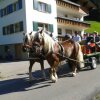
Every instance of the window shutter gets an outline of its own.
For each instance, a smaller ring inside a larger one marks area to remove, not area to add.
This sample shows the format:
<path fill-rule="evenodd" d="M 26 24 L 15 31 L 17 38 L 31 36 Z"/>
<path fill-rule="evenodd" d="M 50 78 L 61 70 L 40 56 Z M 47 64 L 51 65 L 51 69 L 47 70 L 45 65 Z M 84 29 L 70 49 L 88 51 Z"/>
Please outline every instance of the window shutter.
<path fill-rule="evenodd" d="M 37 22 L 33 22 L 33 31 L 38 31 L 38 23 Z"/>
<path fill-rule="evenodd" d="M 52 32 L 53 32 L 53 25 L 51 24 L 49 24 L 49 31 Z"/>
<path fill-rule="evenodd" d="M 3 10 L 1 8 L 0 13 L 0 17 L 3 17 Z"/>
<path fill-rule="evenodd" d="M 14 27 L 13 26 L 15 25 L 11 24 L 10 27 L 10 34 L 13 33 L 14 33 Z"/>
<path fill-rule="evenodd" d="M 23 8 L 22 7 L 22 0 L 18 0 L 19 9 Z"/>
<path fill-rule="evenodd" d="M 3 31 L 2 29 L 3 34 L 4 36 L 6 32 L 5 31 L 5 27 L 3 27 Z"/>
<path fill-rule="evenodd" d="M 13 12 L 13 8 L 12 5 L 13 4 L 7 6 L 7 12 L 8 14 Z"/>
<path fill-rule="evenodd" d="M 34 10 L 38 10 L 38 1 L 37 0 L 33 0 L 33 6 Z"/>
<path fill-rule="evenodd" d="M 51 5 L 47 5 L 47 12 L 50 13 L 51 13 Z"/>
<path fill-rule="evenodd" d="M 20 24 L 20 31 L 23 31 L 23 21 L 19 22 Z"/>

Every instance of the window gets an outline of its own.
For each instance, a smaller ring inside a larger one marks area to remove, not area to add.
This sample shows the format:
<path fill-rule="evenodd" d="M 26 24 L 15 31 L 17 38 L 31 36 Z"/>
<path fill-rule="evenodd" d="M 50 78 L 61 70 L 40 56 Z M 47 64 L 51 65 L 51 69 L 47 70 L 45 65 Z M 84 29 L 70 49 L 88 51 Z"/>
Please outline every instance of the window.
<path fill-rule="evenodd" d="M 16 11 L 16 5 L 15 2 L 12 6 L 13 11 Z"/>
<path fill-rule="evenodd" d="M 6 13 L 4 9 L 2 9 L 2 16 L 5 16 L 5 12 Z"/>
<path fill-rule="evenodd" d="M 52 24 L 48 24 L 44 23 L 33 22 L 33 31 L 38 31 L 39 26 L 40 27 L 44 27 L 47 31 L 53 32 L 53 25 Z"/>
<path fill-rule="evenodd" d="M 19 25 L 20 31 L 23 31 L 23 22 L 21 22 L 23 21 L 19 22 Z"/>
<path fill-rule="evenodd" d="M 0 17 L 4 16 L 3 15 L 3 9 L 1 9 L 0 12 Z"/>
<path fill-rule="evenodd" d="M 4 8 L 3 11 L 3 15 L 7 15 L 7 8 Z"/>
<path fill-rule="evenodd" d="M 22 7 L 22 0 L 18 0 L 18 5 L 20 10 Z"/>
<path fill-rule="evenodd" d="M 5 15 L 12 13 L 13 12 L 13 8 L 12 4 L 10 5 L 8 5 L 7 8 L 7 14 Z"/>
<path fill-rule="evenodd" d="M 49 29 L 47 24 L 42 23 L 38 23 L 38 28 L 40 27 L 44 27 L 48 32 L 48 28 Z"/>
<path fill-rule="evenodd" d="M 6 33 L 6 27 L 3 27 L 3 35 L 6 35 L 7 31 Z"/>
<path fill-rule="evenodd" d="M 58 28 L 58 35 L 61 35 L 62 33 L 62 29 L 60 28 Z"/>
<path fill-rule="evenodd" d="M 10 26 L 7 26 L 7 34 L 10 34 Z"/>
<path fill-rule="evenodd" d="M 19 32 L 20 30 L 19 23 L 16 23 L 15 26 L 15 32 Z"/>
<path fill-rule="evenodd" d="M 76 16 L 72 17 L 75 19 L 73 20 L 78 20 L 79 22 L 80 18 L 79 17 L 75 17 Z"/>
<path fill-rule="evenodd" d="M 13 12 L 21 9 L 22 7 L 22 0 L 18 0 L 18 1 L 12 4 L 11 4 L 0 10 L 0 16 L 2 17 L 9 14 Z"/>
<path fill-rule="evenodd" d="M 18 7 L 17 2 L 13 4 L 13 11 L 16 11 Z"/>
<path fill-rule="evenodd" d="M 14 25 L 12 23 L 10 26 L 10 34 L 14 33 Z"/>
<path fill-rule="evenodd" d="M 72 30 L 66 29 L 65 32 L 66 30 L 66 34 L 72 34 Z"/>
<path fill-rule="evenodd" d="M 44 12 L 51 13 L 51 5 L 41 2 L 39 2 L 36 0 L 34 0 L 33 3 L 33 5 L 34 9 L 39 11 Z"/>
<path fill-rule="evenodd" d="M 2 29 L 3 33 L 3 35 L 5 35 L 11 34 L 23 31 L 23 21 L 20 21 L 20 22 L 6 26 L 5 25 Z"/>
<path fill-rule="evenodd" d="M 46 4 L 41 2 L 38 2 L 38 10 L 44 12 L 46 12 Z"/>

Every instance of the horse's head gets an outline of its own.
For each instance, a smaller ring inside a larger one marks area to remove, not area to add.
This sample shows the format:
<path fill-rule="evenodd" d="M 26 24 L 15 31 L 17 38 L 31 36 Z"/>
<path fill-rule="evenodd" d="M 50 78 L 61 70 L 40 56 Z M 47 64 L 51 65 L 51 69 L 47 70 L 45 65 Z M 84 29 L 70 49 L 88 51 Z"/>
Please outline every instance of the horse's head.
<path fill-rule="evenodd" d="M 41 46 L 43 38 L 42 37 L 42 32 L 43 30 L 42 29 L 38 31 L 39 32 L 33 33 L 34 32 L 24 34 L 23 43 L 23 44 L 22 48 L 24 52 L 28 51 L 27 52 L 31 51 L 37 54 L 38 56 L 40 54 L 42 49 Z"/>
<path fill-rule="evenodd" d="M 24 38 L 23 39 L 23 43 L 22 48 L 24 52 L 31 50 L 29 49 L 32 48 L 32 32 L 30 33 L 23 33 Z"/>
<path fill-rule="evenodd" d="M 44 30 L 45 29 L 41 28 L 33 35 L 33 44 L 37 45 L 35 44 L 37 44 L 41 46 L 42 44 L 43 46 L 44 36 Z"/>
<path fill-rule="evenodd" d="M 39 43 L 39 44 L 41 48 L 44 52 L 45 54 L 49 52 L 52 52 L 53 50 L 53 48 L 52 48 L 55 43 L 54 39 L 50 36 L 51 32 L 46 31 L 44 28 L 40 28 L 42 29 L 39 29 L 37 33 L 35 34 L 34 39 L 35 42 Z"/>

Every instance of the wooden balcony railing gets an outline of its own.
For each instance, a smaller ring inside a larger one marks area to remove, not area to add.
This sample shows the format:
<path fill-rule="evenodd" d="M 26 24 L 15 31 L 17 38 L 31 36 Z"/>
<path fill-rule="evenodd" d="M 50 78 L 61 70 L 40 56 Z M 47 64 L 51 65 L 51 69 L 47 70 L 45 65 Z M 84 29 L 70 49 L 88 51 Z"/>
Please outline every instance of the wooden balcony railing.
<path fill-rule="evenodd" d="M 57 5 L 62 7 L 69 8 L 74 10 L 79 11 L 79 5 L 71 2 L 70 1 L 60 0 L 56 0 Z"/>
<path fill-rule="evenodd" d="M 70 25 L 74 26 L 83 27 L 89 28 L 90 26 L 90 24 L 88 23 L 83 22 L 71 19 L 63 17 L 57 17 L 57 22 L 61 24 Z"/>

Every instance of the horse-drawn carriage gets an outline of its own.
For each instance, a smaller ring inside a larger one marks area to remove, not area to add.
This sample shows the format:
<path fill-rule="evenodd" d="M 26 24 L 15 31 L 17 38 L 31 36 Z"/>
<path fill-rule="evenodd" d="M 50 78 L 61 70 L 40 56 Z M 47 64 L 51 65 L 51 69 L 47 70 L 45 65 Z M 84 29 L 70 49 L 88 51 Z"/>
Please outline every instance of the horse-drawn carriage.
<path fill-rule="evenodd" d="M 96 68 L 96 62 L 94 55 L 99 55 L 97 54 L 92 53 L 88 54 L 83 51 L 83 54 L 82 51 L 83 50 L 87 49 L 87 46 L 86 45 L 82 45 L 82 49 L 81 50 L 81 45 L 77 42 L 76 42 L 71 39 L 66 40 L 60 43 L 56 41 L 51 37 L 47 34 L 48 32 L 42 29 L 37 32 L 32 34 L 33 33 L 29 33 L 25 34 L 24 44 L 23 45 L 23 49 L 28 50 L 26 49 L 30 50 L 33 49 L 34 45 L 36 45 L 35 48 L 36 51 L 35 52 L 36 56 L 38 53 L 39 55 L 43 54 L 43 55 L 47 61 L 50 66 L 50 77 L 53 82 L 55 82 L 59 79 L 58 78 L 56 71 L 57 72 L 59 62 L 63 61 L 64 60 L 68 59 L 69 67 L 71 67 L 72 71 L 72 76 L 76 76 L 78 66 L 79 64 L 80 68 L 83 68 L 84 66 L 84 58 L 86 61 L 86 65 L 87 63 L 92 66 L 90 67 L 93 68 L 91 69 Z M 32 67 L 36 60 L 36 59 L 35 60 L 31 59 L 30 60 L 29 73 L 29 77 L 31 81 L 32 79 Z M 40 62 L 42 71 L 44 70 L 44 65 L 42 57 L 40 56 L 37 60 L 38 61 Z M 31 54 L 33 53 L 30 52 L 28 53 L 32 56 Z M 45 75 L 43 71 L 43 75 L 45 78 Z M 89 63 L 88 61 L 87 59 L 89 59 Z M 92 54 L 92 56 L 89 55 Z M 37 50 L 36 48 L 37 45 Z M 100 56 L 100 51 L 99 54 Z M 84 52 L 84 57 L 83 55 Z M 99 48 L 98 50 L 100 50 Z M 87 53 L 87 50 L 86 51 Z"/>
<path fill-rule="evenodd" d="M 94 39 L 94 37 L 87 37 L 87 39 L 83 41 L 81 41 L 81 44 L 80 42 L 82 49 L 82 51 L 84 55 L 84 59 L 86 63 L 85 64 L 86 67 L 89 66 L 92 68 L 90 69 L 95 69 L 97 65 L 97 62 L 100 62 L 100 38 Z"/>

